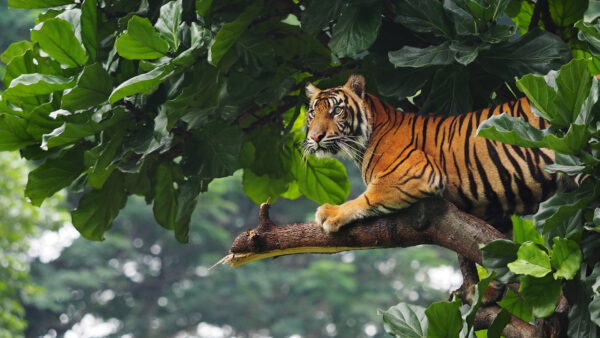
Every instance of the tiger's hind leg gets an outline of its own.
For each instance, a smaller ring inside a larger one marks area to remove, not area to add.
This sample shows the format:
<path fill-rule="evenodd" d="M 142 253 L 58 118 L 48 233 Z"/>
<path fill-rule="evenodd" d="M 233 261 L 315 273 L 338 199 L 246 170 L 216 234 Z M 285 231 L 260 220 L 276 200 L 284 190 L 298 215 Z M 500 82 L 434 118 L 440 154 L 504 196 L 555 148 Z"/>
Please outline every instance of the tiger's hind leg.
<path fill-rule="evenodd" d="M 316 222 L 321 225 L 326 232 L 336 232 L 343 226 L 355 220 L 377 215 L 391 213 L 407 207 L 420 199 L 438 194 L 442 187 L 442 178 L 438 167 L 426 154 L 416 150 L 411 157 L 410 166 L 398 166 L 392 171 L 382 173 L 367 185 L 366 191 L 355 199 L 336 206 L 336 205 L 325 204 L 318 208 L 316 214 Z"/>

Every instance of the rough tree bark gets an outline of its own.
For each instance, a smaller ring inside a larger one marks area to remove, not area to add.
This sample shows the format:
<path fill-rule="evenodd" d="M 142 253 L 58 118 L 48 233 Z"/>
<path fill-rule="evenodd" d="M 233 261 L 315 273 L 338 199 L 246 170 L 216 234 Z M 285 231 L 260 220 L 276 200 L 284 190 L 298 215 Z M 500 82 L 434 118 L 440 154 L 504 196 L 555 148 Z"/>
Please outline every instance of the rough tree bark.
<path fill-rule="evenodd" d="M 334 253 L 343 251 L 382 248 L 407 247 L 423 244 L 434 244 L 450 249 L 458 254 L 465 283 L 456 292 L 465 299 L 467 290 L 478 281 L 472 268 L 465 268 L 465 258 L 470 261 L 481 264 L 482 260 L 479 245 L 506 237 L 490 225 L 475 217 L 459 210 L 456 206 L 441 198 L 433 198 L 420 201 L 399 213 L 360 220 L 344 228 L 340 232 L 327 234 L 314 222 L 289 224 L 285 226 L 276 226 L 268 216 L 269 204 L 264 202 L 259 209 L 259 225 L 242 233 L 234 240 L 229 254 L 216 264 L 228 264 L 235 267 L 257 260 L 291 254 L 308 253 Z M 541 336 L 536 327 L 513 316 L 511 321 L 502 332 L 505 337 L 532 337 Z M 476 317 L 475 328 L 488 328 L 501 309 L 495 305 L 480 308 Z"/>

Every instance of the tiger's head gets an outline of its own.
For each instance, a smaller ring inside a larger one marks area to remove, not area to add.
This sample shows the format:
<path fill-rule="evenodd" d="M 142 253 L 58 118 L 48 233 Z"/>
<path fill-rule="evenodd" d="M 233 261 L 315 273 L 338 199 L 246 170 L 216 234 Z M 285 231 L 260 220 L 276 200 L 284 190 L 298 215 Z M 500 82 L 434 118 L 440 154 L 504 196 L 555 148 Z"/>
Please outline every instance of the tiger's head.
<path fill-rule="evenodd" d="M 329 154 L 334 155 L 340 152 L 359 162 L 366 147 L 368 129 L 365 103 L 366 93 L 365 79 L 362 75 L 352 74 L 344 86 L 321 90 L 308 81 L 306 85 L 306 95 L 310 100 L 307 112 L 307 122 L 308 130 L 304 145 L 305 151 L 321 157 Z"/>

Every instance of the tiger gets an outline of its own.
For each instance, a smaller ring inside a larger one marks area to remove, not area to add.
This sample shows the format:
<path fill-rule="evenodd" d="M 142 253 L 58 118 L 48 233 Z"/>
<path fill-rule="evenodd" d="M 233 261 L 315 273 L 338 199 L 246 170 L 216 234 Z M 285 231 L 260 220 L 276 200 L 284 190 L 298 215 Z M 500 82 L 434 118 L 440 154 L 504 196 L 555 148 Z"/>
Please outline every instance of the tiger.
<path fill-rule="evenodd" d="M 348 155 L 360 168 L 366 190 L 356 198 L 340 205 L 322 204 L 316 211 L 315 220 L 327 233 L 336 232 L 342 227 L 354 221 L 372 216 L 396 212 L 422 199 L 433 196 L 439 196 L 451 202 L 461 209 L 491 224 L 505 227 L 512 214 L 531 214 L 536 212 L 540 203 L 556 191 L 559 183 L 557 175 L 546 172 L 541 167 L 555 162 L 554 151 L 542 148 L 523 148 L 475 136 L 478 126 L 492 116 L 504 113 L 522 119 L 539 129 L 545 129 L 550 124 L 533 113 L 527 97 L 481 110 L 454 116 L 402 112 L 367 92 L 365 77 L 359 74 L 352 74 L 343 86 L 321 90 L 309 81 L 304 88 L 309 102 L 306 113 L 307 131 L 303 151 L 321 157 L 342 153 Z"/>

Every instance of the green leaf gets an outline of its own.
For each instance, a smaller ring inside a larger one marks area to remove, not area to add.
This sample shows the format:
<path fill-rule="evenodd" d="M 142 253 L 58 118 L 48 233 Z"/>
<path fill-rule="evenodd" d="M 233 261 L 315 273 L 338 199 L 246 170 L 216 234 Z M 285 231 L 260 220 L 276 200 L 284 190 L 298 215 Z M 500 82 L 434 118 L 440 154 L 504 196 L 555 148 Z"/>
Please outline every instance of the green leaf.
<path fill-rule="evenodd" d="M 518 216 L 513 214 L 512 218 L 513 230 L 513 239 L 515 243 L 523 243 L 529 241 L 539 244 L 543 245 L 544 243 L 543 237 L 541 235 L 535 228 L 532 220 L 525 220 Z"/>
<path fill-rule="evenodd" d="M 83 44 L 85 47 L 92 60 L 96 60 L 98 44 L 98 28 L 97 5 L 97 0 L 83 0 L 81 7 L 81 35 Z"/>
<path fill-rule="evenodd" d="M 213 0 L 195 0 L 195 5 L 196 11 L 198 15 L 204 18 L 210 11 L 210 10 Z"/>
<path fill-rule="evenodd" d="M 101 189 L 110 175 L 116 167 L 116 165 L 113 161 L 117 152 L 122 145 L 125 131 L 125 128 L 121 128 L 112 135 L 108 141 L 104 140 L 107 138 L 107 131 L 103 131 L 103 142 L 91 150 L 100 152 L 88 172 L 88 182 L 91 187 L 97 189 Z"/>
<path fill-rule="evenodd" d="M 556 24 L 563 27 L 569 26 L 581 18 L 586 10 L 588 6 L 588 0 L 571 0 L 567 1 L 557 0 L 548 0 L 548 4 L 552 20 Z"/>
<path fill-rule="evenodd" d="M 170 48 L 173 52 L 177 51 L 180 43 L 179 38 L 179 28 L 183 11 L 182 4 L 182 0 L 173 0 L 160 7 L 160 15 L 154 27 L 158 30 L 160 36 L 168 42 Z"/>
<path fill-rule="evenodd" d="M 161 163 L 156 170 L 154 200 L 153 207 L 154 217 L 159 224 L 167 229 L 173 229 L 177 215 L 177 192 L 175 186 L 176 177 L 175 169 L 171 164 Z"/>
<path fill-rule="evenodd" d="M 464 317 L 470 331 L 473 326 L 475 319 L 476 314 L 483 301 L 484 295 L 487 290 L 488 286 L 495 276 L 495 272 L 493 272 L 485 278 L 483 278 L 477 283 L 473 292 L 473 299 L 472 304 L 468 311 Z"/>
<path fill-rule="evenodd" d="M 424 33 L 431 33 L 438 36 L 444 37 L 449 40 L 451 36 L 451 29 L 445 18 L 444 10 L 440 1 L 434 0 L 424 0 L 416 2 L 408 0 L 395 0 L 397 17 L 396 15 L 395 21 L 400 23 L 413 31 Z"/>
<path fill-rule="evenodd" d="M 0 117 L 0 151 L 14 151 L 25 147 L 28 145 L 36 143 L 34 139 L 26 132 L 27 122 L 23 119 L 8 115 L 1 114 Z"/>
<path fill-rule="evenodd" d="M 579 245 L 575 241 L 563 238 L 557 237 L 553 238 L 552 257 L 551 262 L 553 268 L 557 270 L 553 275 L 556 280 L 560 277 L 568 280 L 572 279 L 578 271 L 582 262 L 583 257 Z"/>
<path fill-rule="evenodd" d="M 406 46 L 396 51 L 392 51 L 388 53 L 390 62 L 397 67 L 409 67 L 420 68 L 433 65 L 445 65 L 453 63 L 455 52 L 450 49 L 450 42 L 447 41 L 439 45 L 421 48 Z"/>
<path fill-rule="evenodd" d="M 229 23 L 224 24 L 216 35 L 215 40 L 210 50 L 209 57 L 209 62 L 213 65 L 218 65 L 223 57 L 235 43 L 250 24 L 260 13 L 262 11 L 263 1 L 260 0 L 247 7 L 242 14 L 233 21 Z"/>
<path fill-rule="evenodd" d="M 125 206 L 127 199 L 127 195 L 124 189 L 123 179 L 123 175 L 118 172 L 114 172 L 101 190 L 93 190 L 85 194 L 80 200 L 77 208 L 71 212 L 72 220 L 73 224 L 83 237 L 96 241 L 103 240 L 103 236 L 106 231 L 110 229 L 113 221 L 116 217 L 121 209 Z"/>
<path fill-rule="evenodd" d="M 457 3 L 453 0 L 445 0 L 443 3 L 443 7 L 452 14 L 454 27 L 457 34 L 462 35 L 476 35 L 478 32 L 478 21 L 471 15 L 469 10 L 463 5 L 467 3 Z"/>
<path fill-rule="evenodd" d="M 558 88 L 556 98 L 553 102 L 556 110 L 562 112 L 562 115 L 566 117 L 568 122 L 574 122 L 579 115 L 584 102 L 590 93 L 590 89 L 592 84 L 592 80 L 588 68 L 588 62 L 585 60 L 578 60 L 576 59 L 561 68 L 556 80 L 556 84 Z"/>
<path fill-rule="evenodd" d="M 432 84 L 430 91 L 421 108 L 420 111 L 424 113 L 436 112 L 441 114 L 458 115 L 472 110 L 472 97 L 469 86 L 464 85 L 469 81 L 469 73 L 463 68 L 454 67 L 450 66 L 446 66 L 437 70 L 431 82 Z"/>
<path fill-rule="evenodd" d="M 75 79 L 71 78 L 67 78 L 60 76 L 34 73 L 32 74 L 23 74 L 12 81 L 10 85 L 2 95 L 3 99 L 8 99 L 9 101 L 13 98 L 31 97 L 41 95 L 46 95 L 56 91 L 61 91 L 74 86 L 75 84 Z"/>
<path fill-rule="evenodd" d="M 510 81 L 516 76 L 522 76 L 529 73 L 534 73 L 545 74 L 552 69 L 556 69 L 571 59 L 571 53 L 567 45 L 556 35 L 540 30 L 533 30 L 514 40 L 498 44 L 495 48 L 485 51 L 481 51 L 477 60 L 487 71 L 504 79 Z"/>
<path fill-rule="evenodd" d="M 184 173 L 196 175 L 202 178 L 216 178 L 230 175 L 239 168 L 239 159 L 241 151 L 241 144 L 242 137 L 241 130 L 236 126 L 224 121 L 216 120 L 202 128 L 203 132 L 195 134 L 184 146 L 184 154 L 182 162 Z"/>
<path fill-rule="evenodd" d="M 270 199 L 271 202 L 276 201 L 279 196 L 287 190 L 287 183 L 285 179 L 281 178 L 272 178 L 266 175 L 259 176 L 255 174 L 249 169 L 244 170 L 242 185 L 245 193 L 255 204 L 259 205 Z"/>
<path fill-rule="evenodd" d="M 294 179 L 298 182 L 301 193 L 306 197 L 320 204 L 328 203 L 335 204 L 343 203 L 347 198 L 350 191 L 350 184 L 346 174 L 345 167 L 338 160 L 330 158 L 318 158 L 314 156 L 308 156 L 305 163 L 302 157 L 302 152 L 295 147 L 303 138 L 303 133 L 296 132 L 288 141 L 283 155 L 289 158 L 285 161 L 291 164 L 290 172 Z"/>
<path fill-rule="evenodd" d="M 116 42 L 115 46 L 119 55 L 127 59 L 156 59 L 167 54 L 169 43 L 160 37 L 148 19 L 134 15 L 128 22 L 127 32 L 119 37 Z"/>
<path fill-rule="evenodd" d="M 549 274 L 544 277 L 540 278 L 529 276 L 522 276 L 519 292 L 532 307 L 533 315 L 538 318 L 542 318 L 550 316 L 553 313 L 559 298 L 561 287 L 561 281 L 553 279 L 552 275 Z"/>
<path fill-rule="evenodd" d="M 495 240 L 487 244 L 481 248 L 482 256 L 482 264 L 486 269 L 495 271 L 497 275 L 496 279 L 504 283 L 508 282 L 514 276 L 507 267 L 507 264 L 517 259 L 517 254 L 519 246 L 510 240 L 501 239 L 499 240 Z"/>
<path fill-rule="evenodd" d="M 27 51 L 33 49 L 33 44 L 28 41 L 24 40 L 22 41 L 16 42 L 9 45 L 5 51 L 1 54 L 0 59 L 6 64 L 10 63 L 15 57 L 21 56 Z"/>
<path fill-rule="evenodd" d="M 523 299 L 513 291 L 511 289 L 507 289 L 507 291 L 502 300 L 498 302 L 498 305 L 507 310 L 512 314 L 527 322 L 531 321 L 532 311 L 530 305 L 527 304 L 524 299 Z"/>
<path fill-rule="evenodd" d="M 100 64 L 96 63 L 85 67 L 79 76 L 75 87 L 65 92 L 62 99 L 61 108 L 72 111 L 88 108 L 99 104 L 107 100 L 113 88 L 112 79 Z"/>
<path fill-rule="evenodd" d="M 510 323 L 512 318 L 510 312 L 503 308 L 496 316 L 493 321 L 488 330 L 487 335 L 488 338 L 498 338 L 502 337 L 502 332 L 508 323 Z"/>
<path fill-rule="evenodd" d="M 60 190 L 70 185 L 85 169 L 83 162 L 83 150 L 78 147 L 74 147 L 62 152 L 56 157 L 48 159 L 43 163 L 29 173 L 27 184 L 25 190 L 25 196 L 29 198 L 33 205 L 40 206 L 45 199 L 53 195 Z"/>
<path fill-rule="evenodd" d="M 385 330 L 387 333 L 395 337 L 418 338 L 425 338 L 426 336 L 428 325 L 427 319 L 424 308 L 416 305 L 400 303 L 391 307 L 386 311 L 378 310 L 378 314 L 382 316 Z"/>
<path fill-rule="evenodd" d="M 534 216 L 534 224 L 538 230 L 543 229 L 544 233 L 549 232 L 563 222 L 565 222 L 577 212 L 598 196 L 598 190 L 589 178 L 586 180 L 574 191 L 566 193 L 557 193 L 545 201 L 540 204 L 538 212 Z"/>
<path fill-rule="evenodd" d="M 566 281 L 563 290 L 569 302 L 569 311 L 568 316 L 569 324 L 567 333 L 568 337 L 581 338 L 596 337 L 597 326 L 592 321 L 590 303 L 593 299 L 593 293 L 590 287 L 591 281 L 587 280 L 589 278 L 594 279 L 594 273 L 584 279 L 582 278 L 575 278 L 570 281 Z M 581 267 L 583 272 L 588 268 L 585 264 Z M 586 273 L 579 275 L 581 276 Z"/>
<path fill-rule="evenodd" d="M 367 6 L 349 5 L 343 9 L 337 22 L 333 29 L 332 36 L 328 45 L 332 52 L 340 58 L 353 56 L 369 48 L 376 40 L 382 19 L 380 6 Z"/>
<path fill-rule="evenodd" d="M 154 69 L 152 71 L 135 76 L 122 83 L 113 90 L 109 97 L 109 102 L 112 104 L 126 97 L 140 93 L 144 94 L 148 94 L 161 83 L 175 74 L 175 65 L 172 63 L 168 63 Z"/>
<path fill-rule="evenodd" d="M 507 267 L 514 273 L 528 275 L 536 277 L 542 277 L 548 274 L 551 270 L 550 258 L 546 252 L 540 248 L 534 243 L 528 242 L 521 245 L 517 253 L 517 260 L 508 264 Z"/>
<path fill-rule="evenodd" d="M 74 3 L 74 0 L 8 0 L 8 7 L 11 8 L 34 9 L 56 7 Z"/>
<path fill-rule="evenodd" d="M 53 58 L 62 64 L 72 67 L 82 66 L 86 63 L 88 58 L 83 48 L 73 32 L 73 28 L 69 22 L 59 18 L 53 18 L 45 21 L 34 27 L 31 32 L 31 40 L 38 43 L 45 52 Z"/>
<path fill-rule="evenodd" d="M 459 309 L 461 304 L 460 298 L 452 302 L 437 302 L 430 305 L 425 311 L 428 323 L 427 332 L 427 337 L 458 337 L 463 325 L 461 314 Z"/>
<path fill-rule="evenodd" d="M 521 118 L 511 116 L 506 113 L 493 116 L 480 124 L 477 130 L 477 136 L 479 136 L 509 144 L 523 147 L 544 148 L 549 148 L 561 153 L 570 154 L 576 153 L 586 145 L 589 137 L 586 126 L 572 124 L 567 134 L 563 137 L 559 137 L 547 131 L 540 130 L 532 126 Z"/>
<path fill-rule="evenodd" d="M 594 296 L 593 300 L 590 302 L 589 307 L 590 318 L 592 322 L 599 326 L 600 326 L 600 296 Z"/>
<path fill-rule="evenodd" d="M 304 31 L 310 34 L 315 34 L 327 26 L 331 21 L 336 19 L 340 14 L 344 5 L 343 0 L 324 1 L 316 0 L 312 0 L 307 5 L 301 16 L 301 26 Z"/>

